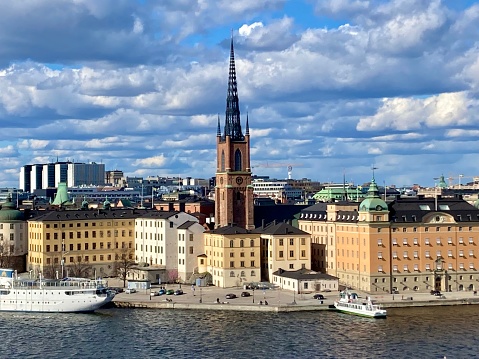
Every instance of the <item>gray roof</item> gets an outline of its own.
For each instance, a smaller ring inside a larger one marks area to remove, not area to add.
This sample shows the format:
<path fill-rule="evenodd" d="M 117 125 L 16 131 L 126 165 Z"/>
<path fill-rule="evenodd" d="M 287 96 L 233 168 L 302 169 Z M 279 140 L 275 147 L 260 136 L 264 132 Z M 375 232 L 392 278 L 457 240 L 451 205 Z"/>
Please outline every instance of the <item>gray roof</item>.
<path fill-rule="evenodd" d="M 225 226 L 214 229 L 208 232 L 208 233 L 224 235 L 244 234 L 248 234 L 252 232 L 236 225 L 227 225 L 229 226 Z"/>
<path fill-rule="evenodd" d="M 273 222 L 264 227 L 259 227 L 253 230 L 252 233 L 262 234 L 279 235 L 309 235 L 309 233 L 303 231 L 297 228 L 286 222 L 281 222 L 277 223 Z"/>
<path fill-rule="evenodd" d="M 277 271 L 273 272 L 273 275 L 281 277 L 299 280 L 323 279 L 330 280 L 338 280 L 338 278 L 327 274 L 307 269 L 301 269 L 294 271 L 287 271 L 280 268 Z"/>
<path fill-rule="evenodd" d="M 110 210 L 75 210 L 49 211 L 34 218 L 30 219 L 30 221 L 62 221 L 79 220 L 114 219 L 132 219 L 140 217 L 146 210 L 130 209 L 112 209 Z"/>
<path fill-rule="evenodd" d="M 191 226 L 196 223 L 199 223 L 195 221 L 187 221 L 185 222 L 176 228 L 181 229 L 187 229 Z"/>
<path fill-rule="evenodd" d="M 167 219 L 171 217 L 176 216 L 181 212 L 177 211 L 162 211 L 150 210 L 142 213 L 142 215 L 139 215 L 138 218 L 147 219 Z"/>

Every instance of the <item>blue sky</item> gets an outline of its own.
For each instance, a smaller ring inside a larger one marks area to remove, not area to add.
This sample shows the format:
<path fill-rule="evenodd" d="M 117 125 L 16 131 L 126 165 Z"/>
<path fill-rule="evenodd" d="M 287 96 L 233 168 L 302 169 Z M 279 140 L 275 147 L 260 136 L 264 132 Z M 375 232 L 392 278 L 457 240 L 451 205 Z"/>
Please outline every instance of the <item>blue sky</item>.
<path fill-rule="evenodd" d="M 105 163 L 108 170 L 119 169 L 131 176 L 170 175 L 209 177 L 214 176 L 217 113 L 224 122 L 228 73 L 229 40 L 232 29 L 235 41 L 238 87 L 243 124 L 248 111 L 252 138 L 252 160 L 256 174 L 282 178 L 287 176 L 286 164 L 293 164 L 293 177 L 327 181 L 342 181 L 344 172 L 348 181 L 361 183 L 371 180 L 371 165 L 377 167 L 377 182 L 401 186 L 414 184 L 432 185 L 437 176 L 456 177 L 463 173 L 462 184 L 478 174 L 479 38 L 479 5 L 476 1 L 404 0 L 217 0 L 134 1 L 128 0 L 26 0 L 2 3 L 0 14 L 0 152 L 0 187 L 18 187 L 18 172 L 22 165 L 56 160 L 95 161 Z"/>

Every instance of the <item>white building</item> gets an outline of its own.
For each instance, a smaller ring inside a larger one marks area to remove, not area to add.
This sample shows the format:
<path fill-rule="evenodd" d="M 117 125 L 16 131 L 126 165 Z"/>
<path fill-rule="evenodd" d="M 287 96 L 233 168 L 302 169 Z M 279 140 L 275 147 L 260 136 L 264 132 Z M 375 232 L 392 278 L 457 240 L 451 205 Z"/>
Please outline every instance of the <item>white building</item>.
<path fill-rule="evenodd" d="M 279 288 L 293 291 L 299 294 L 323 291 L 331 292 L 338 291 L 339 287 L 339 279 L 330 275 L 306 269 L 301 269 L 294 271 L 286 271 L 282 269 L 279 269 L 273 273 L 273 278 L 272 283 L 279 287 Z"/>
<path fill-rule="evenodd" d="M 203 252 L 203 228 L 198 222 L 197 218 L 189 214 L 183 212 L 169 211 L 153 211 L 135 220 L 135 260 L 140 264 L 144 263 L 150 266 L 165 266 L 166 270 L 170 273 L 170 281 L 180 280 L 181 281 L 187 281 L 197 266 L 197 256 Z"/>
<path fill-rule="evenodd" d="M 303 197 L 303 190 L 295 188 L 288 184 L 286 180 L 267 180 L 260 178 L 258 179 L 253 179 L 252 183 L 253 187 L 253 193 L 255 197 L 268 197 L 274 199 L 298 199 Z"/>

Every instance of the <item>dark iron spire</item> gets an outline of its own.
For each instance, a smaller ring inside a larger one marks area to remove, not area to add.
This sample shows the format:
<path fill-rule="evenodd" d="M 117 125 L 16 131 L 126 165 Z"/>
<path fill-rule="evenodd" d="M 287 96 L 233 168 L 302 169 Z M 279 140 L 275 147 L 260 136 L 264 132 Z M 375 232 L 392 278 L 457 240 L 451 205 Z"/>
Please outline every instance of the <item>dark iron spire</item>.
<path fill-rule="evenodd" d="M 247 135 L 248 137 L 249 133 L 249 115 L 247 111 L 246 127 L 246 130 L 245 135 Z"/>
<path fill-rule="evenodd" d="M 218 113 L 218 119 L 217 132 L 217 136 L 221 136 L 220 120 L 220 117 Z"/>
<path fill-rule="evenodd" d="M 241 128 L 240 115 L 236 76 L 234 55 L 233 38 L 231 37 L 230 59 L 229 68 L 229 76 L 227 97 L 226 112 L 224 135 L 223 137 L 230 136 L 231 140 L 243 141 L 244 139 Z"/>

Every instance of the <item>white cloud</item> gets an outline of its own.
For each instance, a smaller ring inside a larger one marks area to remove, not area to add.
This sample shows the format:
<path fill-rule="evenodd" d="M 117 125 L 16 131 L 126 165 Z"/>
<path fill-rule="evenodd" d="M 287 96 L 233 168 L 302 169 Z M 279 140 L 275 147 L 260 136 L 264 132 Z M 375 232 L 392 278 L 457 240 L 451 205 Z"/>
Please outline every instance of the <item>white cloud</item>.
<path fill-rule="evenodd" d="M 250 36 L 252 32 L 256 28 L 261 28 L 263 27 L 263 23 L 261 22 L 255 22 L 250 25 L 245 24 L 240 27 L 238 31 L 241 36 Z"/>

